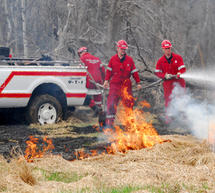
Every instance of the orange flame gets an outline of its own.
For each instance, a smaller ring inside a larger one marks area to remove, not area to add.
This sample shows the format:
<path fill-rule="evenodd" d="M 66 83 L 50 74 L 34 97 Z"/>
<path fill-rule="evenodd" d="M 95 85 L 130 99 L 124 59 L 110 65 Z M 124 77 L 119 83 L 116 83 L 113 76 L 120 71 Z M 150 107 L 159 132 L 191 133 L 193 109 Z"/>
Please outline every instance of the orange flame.
<path fill-rule="evenodd" d="M 109 141 L 112 142 L 110 146 L 106 147 L 106 151 L 99 153 L 95 150 L 90 150 L 90 153 L 86 153 L 84 149 L 79 150 L 74 153 L 76 159 L 84 159 L 91 156 L 95 156 L 99 154 L 103 155 L 107 153 L 110 154 L 115 154 L 116 152 L 120 152 L 125 153 L 129 150 L 138 150 L 144 148 L 148 148 L 153 147 L 156 143 L 171 142 L 171 140 L 165 140 L 161 139 L 157 132 L 151 123 L 146 120 L 144 112 L 138 109 L 134 110 L 125 106 L 126 102 L 124 101 L 130 101 L 130 105 L 135 100 L 132 96 L 128 94 L 126 86 L 123 90 L 123 95 L 122 100 L 126 100 L 121 102 L 119 106 L 124 108 L 118 109 L 117 115 L 120 122 L 123 126 L 123 129 L 116 125 L 114 129 L 110 128 L 104 129 L 104 134 L 108 136 Z M 142 101 L 138 103 L 143 108 L 151 108 L 150 104 L 145 101 Z M 96 129 L 99 131 L 99 128 Z"/>
<path fill-rule="evenodd" d="M 79 150 L 75 152 L 74 153 L 75 157 L 77 158 L 75 159 L 80 159 L 81 160 L 88 157 L 89 155 L 83 151 L 85 150 L 83 149 L 81 149 Z"/>
<path fill-rule="evenodd" d="M 145 114 L 140 110 L 138 109 L 132 110 L 134 109 L 126 107 L 124 106 L 122 101 L 119 106 L 124 107 L 118 110 L 118 118 L 121 124 L 123 125 L 124 129 L 122 129 L 118 126 L 115 126 L 115 132 L 109 129 L 107 129 L 104 131 L 107 136 L 108 134 L 111 145 L 107 150 L 109 152 L 107 153 L 126 152 L 129 150 L 138 150 L 147 147 L 151 147 L 158 143 L 160 143 L 164 142 L 164 140 L 160 138 L 157 132 L 153 126 L 152 123 L 148 123 L 145 118 Z M 123 99 L 127 100 L 131 100 L 132 95 L 128 94 L 126 87 L 123 91 Z M 143 106 L 141 107 L 145 107 L 149 108 L 150 104 L 145 101 L 138 103 Z"/>
<path fill-rule="evenodd" d="M 47 139 L 47 137 L 44 137 L 43 139 L 41 150 L 40 149 L 38 145 L 39 141 L 39 139 L 35 137 L 31 136 L 28 137 L 30 138 L 27 142 L 26 140 L 27 147 L 25 151 L 25 156 L 24 154 L 25 159 L 29 162 L 34 162 L 32 161 L 36 158 L 40 158 L 43 157 L 45 153 L 52 149 L 54 149 L 54 144 L 53 146 L 52 141 L 51 139 Z"/>
<path fill-rule="evenodd" d="M 72 160 L 77 160 L 77 159 L 81 160 L 86 158 L 95 156 L 100 155 L 104 155 L 107 153 L 105 152 L 104 151 L 99 153 L 97 150 L 90 150 L 89 153 L 86 153 L 84 148 L 81 149 L 74 152 L 74 154 L 75 158 Z"/>

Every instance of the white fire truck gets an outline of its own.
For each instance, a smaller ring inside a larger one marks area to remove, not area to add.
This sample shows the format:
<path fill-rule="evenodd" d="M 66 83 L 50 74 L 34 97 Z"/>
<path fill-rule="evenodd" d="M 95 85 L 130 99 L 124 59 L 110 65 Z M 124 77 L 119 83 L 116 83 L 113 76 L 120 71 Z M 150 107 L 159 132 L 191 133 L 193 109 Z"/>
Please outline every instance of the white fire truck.
<path fill-rule="evenodd" d="M 29 123 L 52 124 L 61 119 L 69 107 L 79 106 L 83 105 L 87 95 L 101 94 L 101 90 L 88 90 L 86 87 L 86 81 L 87 69 L 79 63 L 68 62 L 66 67 L 61 65 L 61 64 L 66 62 L 58 61 L 50 61 L 50 65 L 39 65 L 44 63 L 49 64 L 49 61 L 37 61 L 26 59 L 12 59 L 6 56 L 6 57 L 0 59 L 0 108 L 17 108 L 24 107 L 26 110 L 26 118 Z M 28 63 L 28 66 L 23 64 Z"/>

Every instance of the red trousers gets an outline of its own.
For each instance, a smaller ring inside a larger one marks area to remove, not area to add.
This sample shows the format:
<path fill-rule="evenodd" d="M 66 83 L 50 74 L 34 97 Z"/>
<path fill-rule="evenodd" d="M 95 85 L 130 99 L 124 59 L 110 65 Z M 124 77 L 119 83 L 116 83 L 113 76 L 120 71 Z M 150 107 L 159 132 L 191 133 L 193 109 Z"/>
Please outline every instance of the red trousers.
<path fill-rule="evenodd" d="M 165 116 L 165 120 L 166 124 L 169 124 L 171 121 L 171 116 L 170 118 L 168 114 L 167 116 L 167 109 L 169 105 L 169 104 L 171 101 L 171 97 L 170 97 L 174 88 L 177 84 L 181 86 L 183 88 L 185 88 L 186 85 L 184 79 L 175 79 L 171 80 L 165 80 L 163 83 L 164 92 L 165 106 L 166 115 Z M 180 97 L 179 95 L 178 97 Z"/>
<path fill-rule="evenodd" d="M 171 99 L 170 98 L 170 97 L 172 93 L 172 91 L 177 83 L 183 88 L 185 88 L 186 85 L 184 79 L 173 79 L 169 80 L 165 80 L 163 83 L 164 95 L 165 103 L 165 107 L 167 108 L 169 104 Z"/>
<path fill-rule="evenodd" d="M 134 99 L 132 95 L 132 92 L 131 83 L 130 79 L 126 79 L 123 83 L 110 83 L 110 87 L 109 94 L 107 100 L 107 108 L 106 121 L 106 125 L 111 126 L 112 126 L 114 122 L 117 109 L 117 106 L 119 102 L 119 100 L 121 100 L 123 105 L 128 108 L 133 108 L 134 104 Z"/>

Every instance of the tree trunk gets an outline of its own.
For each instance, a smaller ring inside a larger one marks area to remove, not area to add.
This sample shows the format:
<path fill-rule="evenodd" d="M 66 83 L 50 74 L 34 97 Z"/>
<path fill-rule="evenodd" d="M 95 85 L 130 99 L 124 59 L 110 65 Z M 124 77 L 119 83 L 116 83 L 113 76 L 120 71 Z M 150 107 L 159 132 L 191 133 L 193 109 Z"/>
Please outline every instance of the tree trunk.
<path fill-rule="evenodd" d="M 22 24 L 22 28 L 23 44 L 23 48 L 24 58 L 28 58 L 28 45 L 27 34 L 26 19 L 26 0 L 21 0 L 21 12 Z"/>

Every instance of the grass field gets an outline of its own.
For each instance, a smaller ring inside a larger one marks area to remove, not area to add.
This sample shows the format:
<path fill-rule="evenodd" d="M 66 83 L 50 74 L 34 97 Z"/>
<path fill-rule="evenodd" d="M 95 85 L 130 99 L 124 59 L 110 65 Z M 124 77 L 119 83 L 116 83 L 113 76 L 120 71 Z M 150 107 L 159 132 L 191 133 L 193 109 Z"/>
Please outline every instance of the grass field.
<path fill-rule="evenodd" d="M 138 193 L 142 192 L 153 193 L 207 193 L 215 193 L 215 154 L 211 150 L 206 141 L 199 140 L 190 135 L 182 135 L 176 134 L 159 136 L 166 141 L 153 146 L 153 147 L 127 151 L 126 153 L 117 152 L 114 154 L 102 154 L 95 156 L 91 156 L 82 160 L 76 159 L 70 162 L 69 156 L 74 150 L 82 148 L 88 149 L 95 147 L 101 147 L 105 141 L 104 133 L 96 131 L 93 125 L 96 120 L 93 118 L 91 123 L 85 121 L 86 115 L 80 120 L 74 118 L 74 117 L 65 122 L 50 126 L 44 126 L 32 125 L 26 129 L 20 130 L 15 134 L 21 134 L 20 138 L 15 138 L 14 133 L 6 134 L 6 129 L 3 134 L 14 139 L 7 140 L 9 142 L 24 139 L 26 135 L 34 131 L 35 137 L 42 137 L 46 136 L 53 141 L 55 148 L 52 152 L 41 158 L 36 158 L 31 162 L 27 162 L 21 150 L 16 152 L 13 157 L 8 160 L 1 156 L 0 159 L 0 192 L 21 193 L 86 193 L 90 192 L 95 193 L 128 193 L 133 192 Z M 65 148 L 68 149 L 66 157 L 65 154 Z M 27 146 L 21 145 L 20 150 Z"/>
<path fill-rule="evenodd" d="M 87 158 L 83 160 L 68 161 L 64 159 L 59 155 L 48 155 L 43 158 L 35 159 L 33 163 L 29 163 L 22 157 L 13 159 L 8 164 L 4 158 L 0 157 L 0 192 L 41 192 L 65 193 L 76 192 L 102 192 L 106 193 L 148 192 L 172 193 L 187 192 L 215 192 L 215 187 L 214 183 L 215 175 L 215 155 L 210 150 L 206 143 L 197 140 L 191 136 L 185 136 L 173 135 L 171 136 L 161 136 L 164 138 L 169 139 L 173 142 L 168 142 L 156 145 L 152 148 L 130 151 L 126 154 L 118 153 L 114 155 L 101 155 Z"/>

